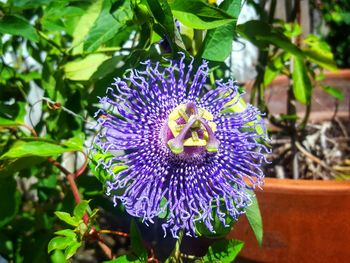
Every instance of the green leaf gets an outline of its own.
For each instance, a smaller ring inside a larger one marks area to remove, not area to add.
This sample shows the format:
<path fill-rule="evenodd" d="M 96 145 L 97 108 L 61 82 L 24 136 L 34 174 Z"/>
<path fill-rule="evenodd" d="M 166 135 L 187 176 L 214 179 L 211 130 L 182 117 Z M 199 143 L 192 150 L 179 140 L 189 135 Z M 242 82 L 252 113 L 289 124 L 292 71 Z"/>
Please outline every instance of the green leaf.
<path fill-rule="evenodd" d="M 71 150 L 74 151 L 82 151 L 83 149 L 84 139 L 85 135 L 82 133 L 78 133 L 77 135 L 67 140 L 62 142 L 62 146 L 63 145 L 67 147 Z"/>
<path fill-rule="evenodd" d="M 119 63 L 125 59 L 125 56 L 115 56 L 113 57 L 108 59 L 101 63 L 98 68 L 94 73 L 91 78 L 91 80 L 94 80 L 101 79 L 111 73 L 117 69 L 118 63 Z"/>
<path fill-rule="evenodd" d="M 88 230 L 88 226 L 81 220 L 81 222 L 80 222 L 78 227 L 75 229 L 79 232 L 80 236 L 85 236 Z"/>
<path fill-rule="evenodd" d="M 11 175 L 15 174 L 15 173 L 24 169 L 30 168 L 39 164 L 47 160 L 46 158 L 42 157 L 31 156 L 31 157 L 18 158 L 14 159 L 7 159 L 3 161 L 0 162 L 0 174 Z"/>
<path fill-rule="evenodd" d="M 84 39 L 90 30 L 94 23 L 98 17 L 102 8 L 103 0 L 95 0 L 97 1 L 92 1 L 91 4 L 86 11 L 77 24 L 73 33 L 73 43 L 72 41 L 73 52 L 72 50 L 73 55 L 79 54 L 83 52 L 83 45 Z"/>
<path fill-rule="evenodd" d="M 209 5 L 206 1 L 202 0 L 185 0 L 187 1 L 179 0 L 174 0 L 169 2 L 171 8 L 174 15 L 180 22 L 189 27 L 197 29 L 211 29 L 233 22 L 237 20 L 224 11 L 212 5 Z"/>
<path fill-rule="evenodd" d="M 242 4 L 242 0 L 225 0 L 220 4 L 219 8 L 225 10 L 228 14 L 237 19 L 241 11 Z"/>
<path fill-rule="evenodd" d="M 64 31 L 68 34 L 72 35 L 72 30 L 68 30 L 69 26 L 67 26 L 67 23 L 77 23 L 78 21 L 73 22 L 83 16 L 86 11 L 84 10 L 84 6 L 80 6 L 80 7 L 68 5 L 68 3 L 64 1 L 56 1 L 44 9 L 44 16 L 40 19 L 43 29 L 49 31 Z"/>
<path fill-rule="evenodd" d="M 34 28 L 28 21 L 21 17 L 17 16 L 6 16 L 1 19 L 0 20 L 0 33 L 10 34 L 13 35 L 22 36 L 25 38 L 34 42 L 36 42 L 39 40 L 39 36 Z"/>
<path fill-rule="evenodd" d="M 267 66 L 265 70 L 264 79 L 264 85 L 267 86 L 280 74 L 285 67 L 285 63 L 290 59 L 291 55 L 290 53 L 286 52 L 281 52 L 275 56 L 269 61 Z"/>
<path fill-rule="evenodd" d="M 216 213 L 216 211 L 213 211 L 212 215 L 213 219 L 212 225 L 215 232 L 216 233 L 212 233 L 206 226 L 204 222 L 198 222 L 198 220 L 195 224 L 196 229 L 196 233 L 200 236 L 204 236 L 210 238 L 223 238 L 231 231 L 232 227 L 236 221 L 231 218 L 228 214 L 229 213 L 226 214 L 225 219 L 227 226 L 223 225 Z"/>
<path fill-rule="evenodd" d="M 326 85 L 321 85 L 321 88 L 330 95 L 339 100 L 344 100 L 345 97 L 342 91 L 338 88 L 327 85 L 325 86 Z"/>
<path fill-rule="evenodd" d="M 231 102 L 227 103 L 228 104 L 234 103 L 234 104 L 224 110 L 221 111 L 221 113 L 226 113 L 228 112 L 233 113 L 237 113 L 242 112 L 246 110 L 247 106 L 243 98 L 244 97 L 238 97 L 241 95 L 237 95 Z M 262 117 L 258 116 L 257 117 L 255 121 L 248 122 L 244 124 L 245 127 L 240 130 L 245 131 L 255 132 L 260 135 L 264 135 L 265 138 L 267 136 L 266 131 L 260 123 Z M 258 140 L 265 145 L 266 141 L 264 140 Z"/>
<path fill-rule="evenodd" d="M 97 152 L 91 155 L 89 164 L 90 170 L 95 177 L 103 184 L 111 179 L 111 175 L 105 170 L 101 164 L 100 166 L 101 158 L 105 163 L 113 157 L 113 155 L 109 153 L 105 153 Z M 124 163 L 117 163 L 113 168 L 113 173 L 118 173 L 128 168 L 129 167 L 122 164 Z"/>
<path fill-rule="evenodd" d="M 25 157 L 34 156 L 41 156 L 43 157 L 56 156 L 65 152 L 72 151 L 72 149 L 63 147 L 59 145 L 43 141 L 27 141 L 29 142 L 21 141 L 16 141 L 8 151 L 0 157 L 0 161 L 2 159 L 9 159 Z"/>
<path fill-rule="evenodd" d="M 298 115 L 294 114 L 280 114 L 280 118 L 283 120 L 293 121 L 297 121 L 299 119 Z"/>
<path fill-rule="evenodd" d="M 231 54 L 232 48 L 232 44 L 234 33 L 234 29 L 235 27 L 234 23 L 232 23 L 210 30 L 207 34 L 204 43 L 204 50 L 202 56 L 205 59 L 221 62 L 225 61 L 227 57 Z"/>
<path fill-rule="evenodd" d="M 90 79 L 90 78 L 95 72 L 101 64 L 105 61 L 111 57 L 101 53 L 97 53 L 99 54 L 91 54 L 82 59 L 79 59 L 69 62 L 63 66 L 66 76 L 68 79 L 78 81 L 86 81 Z"/>
<path fill-rule="evenodd" d="M 167 1 L 165 0 L 159 0 L 161 1 L 155 0 L 147 0 L 147 3 L 152 14 L 158 23 L 159 22 L 168 32 L 168 33 L 174 36 L 174 32 L 175 28 L 173 16 L 169 5 Z"/>
<path fill-rule="evenodd" d="M 262 48 L 266 48 L 269 44 L 277 46 L 284 50 L 289 52 L 296 56 L 300 57 L 304 56 L 303 52 L 296 46 L 282 33 L 273 28 L 268 24 L 262 21 L 255 20 L 251 20 L 243 24 L 238 25 L 236 29 L 239 34 L 243 37 L 247 39 L 257 46 Z"/>
<path fill-rule="evenodd" d="M 0 176 L 0 228 L 9 223 L 14 217 L 17 214 L 20 202 L 20 194 L 17 190 L 17 186 L 16 182 L 13 177 L 9 177 L 1 176 L 1 173 Z"/>
<path fill-rule="evenodd" d="M 167 35 L 169 39 L 170 43 L 172 46 L 175 42 L 180 48 L 185 49 L 185 47 L 180 35 L 174 23 L 174 20 L 172 11 L 169 5 L 167 0 L 147 0 L 148 5 L 151 12 L 154 17 L 159 24 L 163 31 L 163 33 Z M 175 47 L 172 48 L 175 49 Z"/>
<path fill-rule="evenodd" d="M 300 25 L 295 23 L 289 23 L 281 22 L 284 29 L 284 34 L 290 38 L 300 36 L 302 33 L 302 29 Z"/>
<path fill-rule="evenodd" d="M 48 245 L 48 253 L 49 253 L 54 250 L 62 250 L 69 246 L 69 244 L 73 241 L 75 241 L 72 238 L 68 237 L 53 237 L 55 238 L 51 239 Z"/>
<path fill-rule="evenodd" d="M 111 260 L 105 261 L 102 263 L 126 263 L 131 262 L 127 259 L 127 255 L 124 255 L 120 256 L 116 258 Z"/>
<path fill-rule="evenodd" d="M 0 104 L 0 126 L 14 126 L 23 125 L 24 123 L 24 118 L 26 113 L 25 104 L 26 103 L 20 102 L 15 103 L 17 104 L 11 105 Z"/>
<path fill-rule="evenodd" d="M 11 3 L 11 8 L 12 8 L 17 11 L 23 11 L 29 9 L 40 7 L 40 6 L 49 4 L 49 3 L 54 0 L 34 0 L 36 1 L 28 0 L 18 0 L 14 1 L 8 1 L 6 2 Z"/>
<path fill-rule="evenodd" d="M 306 67 L 302 58 L 297 57 L 293 57 L 294 66 L 292 74 L 293 84 L 293 92 L 296 99 L 300 102 L 306 105 L 310 103 L 311 102 L 311 98 L 312 88 L 311 81 L 308 75 Z"/>
<path fill-rule="evenodd" d="M 166 209 L 161 213 L 157 216 L 160 218 L 166 218 L 169 214 L 169 210 L 168 208 Z M 167 199 L 165 197 L 161 197 L 163 198 L 161 199 L 159 207 L 162 208 L 166 205 Z"/>
<path fill-rule="evenodd" d="M 73 256 L 76 252 L 78 248 L 82 245 L 82 242 L 79 242 L 75 240 L 74 241 L 70 243 L 68 247 L 66 248 L 64 253 L 65 257 L 67 260 Z"/>
<path fill-rule="evenodd" d="M 147 250 L 144 248 L 142 238 L 136 223 L 134 219 L 131 220 L 130 233 L 130 237 L 131 247 L 135 255 L 142 261 L 147 261 Z"/>
<path fill-rule="evenodd" d="M 233 105 L 228 108 L 221 111 L 221 113 L 226 113 L 228 112 L 233 113 L 237 113 L 242 112 L 246 110 L 247 106 L 243 98 L 242 97 L 238 97 L 241 95 L 237 95 L 232 101 L 227 104 L 235 103 Z"/>
<path fill-rule="evenodd" d="M 127 263 L 131 262 L 136 263 L 143 263 L 147 261 L 142 261 L 138 259 L 133 256 L 125 255 L 121 255 L 123 256 L 120 256 L 115 259 L 107 261 L 102 262 L 105 263 Z"/>
<path fill-rule="evenodd" d="M 308 45 L 304 49 L 303 47 L 303 51 L 310 61 L 326 69 L 335 71 L 337 68 L 336 62 L 334 60 L 333 54 L 330 47 L 326 42 L 322 40 L 317 36 L 310 34 L 305 38 L 303 42 Z"/>
<path fill-rule="evenodd" d="M 243 247 L 244 243 L 242 241 L 236 240 L 220 240 L 215 242 L 210 246 L 209 246 L 207 254 L 203 257 L 204 262 L 230 263 L 233 262 Z"/>
<path fill-rule="evenodd" d="M 50 258 L 51 258 L 52 263 L 68 263 L 68 262 L 65 257 L 62 251 L 60 250 L 55 250 L 53 254 L 52 254 Z"/>
<path fill-rule="evenodd" d="M 74 208 L 74 213 L 73 211 L 74 216 L 78 219 L 81 219 L 83 216 L 85 212 L 88 207 L 89 203 L 89 201 L 83 200 Z"/>
<path fill-rule="evenodd" d="M 72 229 L 64 229 L 62 230 L 56 231 L 55 234 L 58 235 L 67 237 L 74 238 L 72 239 L 76 238 L 77 235 L 76 234 Z"/>
<path fill-rule="evenodd" d="M 263 230 L 262 219 L 257 199 L 253 191 L 249 190 L 248 192 L 251 194 L 252 198 L 252 204 L 245 209 L 246 215 L 249 223 L 251 227 L 260 246 L 262 245 L 263 237 Z"/>
<path fill-rule="evenodd" d="M 94 24 L 85 38 L 84 45 L 84 51 L 91 52 L 96 51 L 101 45 L 114 37 L 126 23 L 128 21 L 132 19 L 132 14 L 129 0 L 123 1 L 123 3 L 116 11 L 111 14 L 110 11 L 112 4 L 111 0 L 104 0 L 101 12 Z"/>
<path fill-rule="evenodd" d="M 65 222 L 70 225 L 77 227 L 79 225 L 80 221 L 80 219 L 75 217 L 72 217 L 70 214 L 66 212 L 56 211 L 55 214 L 60 220 Z"/>
<path fill-rule="evenodd" d="M 41 79 L 41 74 L 37 71 L 30 71 L 32 72 L 24 73 L 17 73 L 17 77 L 23 80 L 28 83 L 29 81 L 33 80 L 37 80 Z"/>
<path fill-rule="evenodd" d="M 236 26 L 236 21 L 230 23 L 208 31 L 205 38 L 204 43 L 204 49 L 202 57 L 209 60 L 222 62 L 231 54 L 232 48 L 232 43 L 234 35 L 234 30 Z M 236 0 L 232 1 L 228 0 L 225 0 L 220 6 L 229 14 L 236 18 L 238 17 L 239 12 L 241 8 L 241 0 Z"/>

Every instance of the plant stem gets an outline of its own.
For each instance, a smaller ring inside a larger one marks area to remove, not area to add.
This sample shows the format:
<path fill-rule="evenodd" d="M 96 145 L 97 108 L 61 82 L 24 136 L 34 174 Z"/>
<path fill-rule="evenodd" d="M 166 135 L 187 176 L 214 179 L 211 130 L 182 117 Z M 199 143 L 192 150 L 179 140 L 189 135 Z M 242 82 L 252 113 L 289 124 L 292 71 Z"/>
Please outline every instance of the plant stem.
<path fill-rule="evenodd" d="M 182 229 L 179 233 L 179 237 L 176 242 L 175 245 L 175 246 L 170 255 L 166 260 L 165 263 L 179 263 L 183 262 L 181 256 L 182 254 L 180 250 L 181 245 L 184 233 L 184 232 Z"/>
<path fill-rule="evenodd" d="M 203 42 L 203 34 L 202 30 L 194 29 L 194 55 L 200 52 Z"/>
<path fill-rule="evenodd" d="M 259 110 L 263 112 L 267 112 L 268 110 L 266 106 L 265 99 L 265 85 L 264 81 L 265 71 L 266 66 L 268 63 L 269 51 L 269 47 L 268 47 L 263 51 L 259 50 L 259 54 L 257 70 L 257 78 L 255 79 L 253 87 L 251 92 L 251 96 L 250 103 L 258 106 Z M 272 25 L 274 17 L 276 6 L 276 0 L 272 0 L 270 6 L 269 13 L 268 11 L 266 22 Z M 261 1 L 260 4 L 264 7 L 266 3 L 265 1 Z M 256 97 L 257 94 L 257 99 Z M 254 101 L 257 100 L 256 102 Z"/>
<path fill-rule="evenodd" d="M 114 259 L 115 257 L 112 251 L 108 245 L 106 245 L 104 241 L 100 240 L 99 239 L 98 243 L 100 247 L 108 258 L 110 259 Z"/>
<path fill-rule="evenodd" d="M 306 112 L 305 112 L 303 120 L 299 126 L 299 131 L 300 129 L 302 133 L 305 130 L 307 123 L 308 122 L 311 111 L 311 101 L 306 107 Z"/>
<path fill-rule="evenodd" d="M 80 169 L 75 173 L 70 172 L 64 167 L 58 161 L 51 157 L 48 157 L 48 161 L 56 167 L 63 173 L 66 175 L 68 181 L 76 203 L 79 204 L 81 201 L 81 199 L 79 191 L 75 181 L 75 178 L 83 173 L 86 168 L 87 164 L 87 158 L 85 152 L 84 154 L 86 158 L 86 159 L 84 163 Z M 109 259 L 113 259 L 114 257 L 113 253 L 110 247 L 106 245 L 103 239 L 99 236 L 98 237 L 98 243 L 101 248 L 105 254 Z M 22 125 L 26 128 L 31 132 L 34 137 L 38 137 L 38 136 L 35 130 L 30 127 L 26 125 Z M 89 219 L 88 214 L 84 212 L 83 219 L 84 223 L 87 224 Z M 93 226 L 92 229 L 91 233 L 97 232 L 96 231 Z"/>
<path fill-rule="evenodd" d="M 296 144 L 298 140 L 297 130 L 296 123 L 296 119 L 292 118 L 289 122 L 290 135 L 291 141 L 291 147 L 293 159 L 293 163 L 292 168 L 293 179 L 299 179 L 299 166 L 297 149 Z M 286 13 L 288 22 L 294 22 L 297 18 L 297 22 L 300 22 L 300 0 L 296 0 L 292 9 L 290 1 L 287 1 L 286 5 L 287 11 L 290 11 L 290 13 Z M 290 78 L 290 80 L 287 97 L 287 114 L 291 116 L 296 116 L 296 108 L 295 104 L 296 102 L 293 89 L 294 84 Z M 298 46 L 300 45 L 300 38 L 292 38 L 292 42 Z M 293 74 L 294 69 L 293 58 L 290 65 L 290 74 Z"/>
<path fill-rule="evenodd" d="M 184 235 L 184 231 L 182 231 L 184 230 L 180 231 L 178 240 L 176 241 L 174 254 L 176 259 L 180 258 L 181 256 L 180 248 L 181 246 L 182 240 Z"/>
<path fill-rule="evenodd" d="M 129 236 L 129 234 L 127 233 L 122 232 L 118 231 L 108 230 L 100 230 L 97 232 L 102 233 L 111 234 L 116 235 L 121 237 L 125 237 L 128 238 Z"/>

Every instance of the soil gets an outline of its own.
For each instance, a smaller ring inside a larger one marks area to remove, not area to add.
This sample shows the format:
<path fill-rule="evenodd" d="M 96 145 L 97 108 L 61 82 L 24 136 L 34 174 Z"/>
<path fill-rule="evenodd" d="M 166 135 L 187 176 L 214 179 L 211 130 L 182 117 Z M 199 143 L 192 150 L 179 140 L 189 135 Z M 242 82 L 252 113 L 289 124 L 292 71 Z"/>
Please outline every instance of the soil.
<path fill-rule="evenodd" d="M 272 152 L 268 158 L 271 162 L 267 168 L 267 173 L 268 177 L 301 179 L 344 180 L 350 180 L 350 115 L 348 113 L 340 115 L 334 115 L 326 121 L 321 121 L 314 123 L 309 123 L 306 128 L 304 135 L 299 135 L 299 139 L 295 144 L 294 151 L 292 150 L 290 137 L 279 131 L 275 131 L 270 134 L 272 147 Z M 298 172 L 293 173 L 293 168 Z"/>

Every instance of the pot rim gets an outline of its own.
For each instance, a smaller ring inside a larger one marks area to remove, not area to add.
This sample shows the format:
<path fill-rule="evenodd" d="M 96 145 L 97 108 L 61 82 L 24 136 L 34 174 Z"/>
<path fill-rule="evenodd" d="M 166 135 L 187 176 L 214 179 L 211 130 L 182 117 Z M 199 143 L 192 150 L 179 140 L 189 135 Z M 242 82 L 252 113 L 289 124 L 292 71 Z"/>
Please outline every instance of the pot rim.
<path fill-rule="evenodd" d="M 265 191 L 276 193 L 287 194 L 293 193 L 294 194 L 313 194 L 332 195 L 336 194 L 337 195 L 341 194 L 346 195 L 350 195 L 350 181 L 323 180 L 291 179 L 265 178 L 265 182 L 262 187 L 262 191 L 258 190 L 257 193 L 261 193 L 261 195 Z"/>

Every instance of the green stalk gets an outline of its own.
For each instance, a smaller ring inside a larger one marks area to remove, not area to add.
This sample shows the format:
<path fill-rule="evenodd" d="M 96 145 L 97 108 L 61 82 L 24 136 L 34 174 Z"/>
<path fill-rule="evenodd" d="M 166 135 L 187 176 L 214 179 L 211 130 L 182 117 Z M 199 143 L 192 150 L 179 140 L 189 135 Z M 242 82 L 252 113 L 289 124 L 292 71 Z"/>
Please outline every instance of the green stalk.
<path fill-rule="evenodd" d="M 184 233 L 184 232 L 182 229 L 179 233 L 179 237 L 176 242 L 175 245 L 175 246 L 169 257 L 169 258 L 166 259 L 165 263 L 179 263 L 183 262 L 181 255 L 180 247 L 183 239 Z"/>
<path fill-rule="evenodd" d="M 257 105 L 259 109 L 263 112 L 267 112 L 268 110 L 266 106 L 265 99 L 265 89 L 264 78 L 266 65 L 268 64 L 269 50 L 267 49 L 268 50 L 260 51 L 259 55 L 257 71 L 258 74 L 251 91 L 251 97 L 250 101 L 252 105 L 253 104 Z M 272 25 L 273 21 L 276 7 L 276 0 L 272 0 L 270 6 L 267 22 Z M 262 0 L 261 5 L 265 6 L 266 2 Z M 257 100 L 255 103 L 256 97 L 257 95 Z"/>
<path fill-rule="evenodd" d="M 293 118 L 288 121 L 289 131 L 291 142 L 291 147 L 293 159 L 292 172 L 294 180 L 299 178 L 298 151 L 296 145 L 298 140 L 298 136 L 296 124 L 296 119 Z M 287 22 L 293 22 L 300 19 L 300 0 L 296 0 L 293 7 L 290 0 L 286 0 L 285 8 L 286 7 Z M 287 114 L 294 116 L 296 115 L 296 109 L 295 102 L 296 102 L 293 90 L 293 84 L 290 76 L 289 80 L 290 80 L 287 97 Z M 290 75 L 292 75 L 294 69 L 293 60 L 291 60 L 290 69 Z M 294 44 L 299 45 L 301 40 L 293 38 L 292 41 Z"/>

